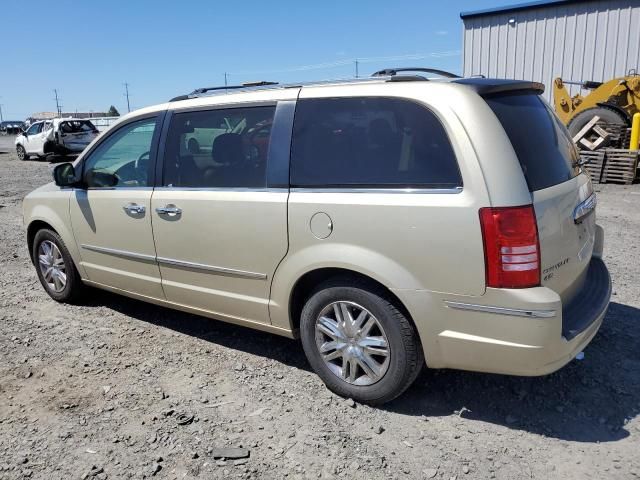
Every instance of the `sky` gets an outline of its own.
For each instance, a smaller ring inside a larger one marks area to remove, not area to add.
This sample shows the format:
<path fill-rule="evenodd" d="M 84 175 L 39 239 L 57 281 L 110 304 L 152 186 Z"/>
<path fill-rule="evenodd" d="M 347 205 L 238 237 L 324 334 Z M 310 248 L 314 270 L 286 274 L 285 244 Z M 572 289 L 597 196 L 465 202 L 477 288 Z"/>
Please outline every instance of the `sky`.
<path fill-rule="evenodd" d="M 223 85 L 225 71 L 229 84 L 260 80 L 291 82 L 354 77 L 355 59 L 359 60 L 359 76 L 365 76 L 385 67 L 428 66 L 460 73 L 462 69 L 462 25 L 459 12 L 520 3 L 507 0 L 451 0 L 447 1 L 409 0 L 324 0 L 320 2 L 290 1 L 136 0 L 71 1 L 31 0 L 3 2 L 0 19 L 0 100 L 4 120 L 21 120 L 36 112 L 55 110 L 54 88 L 58 91 L 63 111 L 106 111 L 112 104 L 123 114 L 127 112 L 124 82 L 129 84 L 131 110 L 162 102 L 199 87 Z"/>

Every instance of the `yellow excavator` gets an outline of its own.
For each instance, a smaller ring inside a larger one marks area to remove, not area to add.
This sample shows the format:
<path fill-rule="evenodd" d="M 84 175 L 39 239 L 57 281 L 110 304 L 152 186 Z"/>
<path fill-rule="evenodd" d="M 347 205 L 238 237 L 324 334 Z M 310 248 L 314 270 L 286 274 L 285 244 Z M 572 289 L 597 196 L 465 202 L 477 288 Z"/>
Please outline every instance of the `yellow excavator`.
<path fill-rule="evenodd" d="M 626 76 L 612 79 L 605 82 L 581 81 L 583 82 L 565 81 L 560 78 L 556 78 L 553 83 L 553 94 L 556 113 L 567 127 L 572 137 L 578 134 L 595 116 L 599 117 L 599 124 L 605 126 L 621 126 L 630 127 L 634 113 L 640 112 L 640 74 L 633 70 Z M 570 96 L 565 85 L 578 85 L 583 89 L 592 90 L 585 96 L 579 94 Z"/>

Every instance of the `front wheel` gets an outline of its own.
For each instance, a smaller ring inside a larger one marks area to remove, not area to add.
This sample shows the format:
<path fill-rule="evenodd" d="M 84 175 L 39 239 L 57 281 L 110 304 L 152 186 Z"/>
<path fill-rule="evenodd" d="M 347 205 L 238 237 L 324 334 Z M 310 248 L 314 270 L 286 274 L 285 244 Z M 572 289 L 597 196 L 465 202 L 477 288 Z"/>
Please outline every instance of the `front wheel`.
<path fill-rule="evenodd" d="M 376 405 L 385 403 L 400 395 L 413 383 L 425 363 L 420 342 L 412 324 L 382 289 L 348 280 L 334 280 L 320 286 L 310 297 L 303 308 L 300 325 L 301 339 L 305 353 L 312 367 L 329 389 L 341 396 L 351 398 L 361 403 Z"/>
<path fill-rule="evenodd" d="M 48 229 L 42 229 L 36 233 L 33 244 L 32 256 L 40 282 L 50 297 L 59 302 L 72 303 L 78 300 L 83 289 L 83 285 L 72 259 L 63 241 L 57 233 Z"/>
<path fill-rule="evenodd" d="M 29 157 L 26 151 L 22 145 L 17 145 L 16 149 L 17 155 L 19 160 L 24 161 L 24 160 L 28 160 Z"/>

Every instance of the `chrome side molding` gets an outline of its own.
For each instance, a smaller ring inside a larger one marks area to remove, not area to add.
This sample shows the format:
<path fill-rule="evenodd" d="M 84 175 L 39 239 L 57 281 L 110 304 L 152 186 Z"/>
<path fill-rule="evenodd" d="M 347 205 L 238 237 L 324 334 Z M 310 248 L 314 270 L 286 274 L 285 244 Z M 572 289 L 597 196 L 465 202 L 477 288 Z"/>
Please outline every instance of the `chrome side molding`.
<path fill-rule="evenodd" d="M 466 303 L 450 301 L 444 301 L 445 305 L 450 308 L 496 314 L 534 318 L 551 318 L 556 316 L 556 310 L 528 310 L 508 308 L 484 305 Z"/>
<path fill-rule="evenodd" d="M 134 259 L 136 260 L 151 261 L 155 262 L 157 258 L 153 255 L 142 254 L 128 251 L 96 246 L 85 244 L 81 244 L 82 248 L 87 250 L 121 257 Z"/>
<path fill-rule="evenodd" d="M 185 261 L 169 258 L 137 253 L 128 251 L 102 247 L 85 244 L 81 244 L 81 248 L 91 251 L 137 260 L 156 262 L 161 264 L 185 268 L 205 271 L 220 275 L 224 275 L 252 279 L 256 279 L 267 280 L 267 274 L 227 268 Z"/>
<path fill-rule="evenodd" d="M 267 280 L 267 275 L 262 273 L 252 272 L 221 267 L 214 266 L 192 262 L 183 261 L 164 257 L 157 257 L 157 262 L 160 264 L 187 268 L 206 271 L 222 275 L 226 275 L 246 278 Z"/>

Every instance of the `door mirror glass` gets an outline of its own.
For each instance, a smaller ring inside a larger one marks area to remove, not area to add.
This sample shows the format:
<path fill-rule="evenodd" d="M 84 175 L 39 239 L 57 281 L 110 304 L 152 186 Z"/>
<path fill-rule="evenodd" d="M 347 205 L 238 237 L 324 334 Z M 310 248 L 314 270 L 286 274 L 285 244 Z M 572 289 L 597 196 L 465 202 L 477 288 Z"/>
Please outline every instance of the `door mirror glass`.
<path fill-rule="evenodd" d="M 77 183 L 75 171 L 73 164 L 69 163 L 63 163 L 56 166 L 53 171 L 53 175 L 54 181 L 57 186 L 64 187 L 71 187 L 76 185 Z"/>

